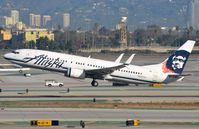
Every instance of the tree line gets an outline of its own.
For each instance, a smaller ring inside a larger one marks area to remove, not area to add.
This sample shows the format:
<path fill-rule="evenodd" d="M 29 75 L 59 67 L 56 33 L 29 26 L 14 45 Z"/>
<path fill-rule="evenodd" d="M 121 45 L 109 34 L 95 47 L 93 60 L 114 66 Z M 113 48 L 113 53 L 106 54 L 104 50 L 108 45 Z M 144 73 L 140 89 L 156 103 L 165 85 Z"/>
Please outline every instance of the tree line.
<path fill-rule="evenodd" d="M 0 48 L 3 49 L 17 49 L 21 48 L 40 49 L 44 50 L 63 51 L 71 51 L 69 52 L 75 51 L 81 48 L 101 48 L 108 47 L 110 48 L 115 47 L 119 47 L 119 31 L 117 30 L 111 30 L 104 27 L 95 27 L 95 28 L 85 32 L 83 30 L 81 33 L 78 31 L 68 31 L 70 30 L 63 31 L 57 30 L 53 31 L 55 38 L 53 41 L 48 39 L 47 37 L 42 37 L 36 40 L 36 41 L 37 42 L 33 41 L 26 42 L 22 40 L 14 42 L 4 41 L 0 40 Z M 145 28 L 139 28 L 135 30 L 132 32 L 127 32 L 128 42 L 128 46 L 148 46 L 156 44 L 156 45 L 165 46 L 179 46 L 183 44 L 186 40 L 190 39 L 194 40 L 199 41 L 199 31 L 193 29 L 192 27 L 188 28 L 181 29 L 177 26 L 173 28 L 168 29 L 163 29 L 159 26 L 155 25 L 152 25 Z M 199 45 L 198 43 L 195 45 Z"/>

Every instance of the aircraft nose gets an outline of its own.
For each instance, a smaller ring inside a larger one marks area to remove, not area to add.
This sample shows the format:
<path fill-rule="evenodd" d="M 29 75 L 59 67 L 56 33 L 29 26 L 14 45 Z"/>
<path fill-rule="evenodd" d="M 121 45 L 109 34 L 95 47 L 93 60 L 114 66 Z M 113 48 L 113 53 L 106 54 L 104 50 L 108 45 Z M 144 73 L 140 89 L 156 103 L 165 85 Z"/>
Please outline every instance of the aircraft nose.
<path fill-rule="evenodd" d="M 11 54 L 12 53 L 6 53 L 8 54 L 4 54 L 4 58 L 6 59 L 10 59 L 12 57 Z"/>

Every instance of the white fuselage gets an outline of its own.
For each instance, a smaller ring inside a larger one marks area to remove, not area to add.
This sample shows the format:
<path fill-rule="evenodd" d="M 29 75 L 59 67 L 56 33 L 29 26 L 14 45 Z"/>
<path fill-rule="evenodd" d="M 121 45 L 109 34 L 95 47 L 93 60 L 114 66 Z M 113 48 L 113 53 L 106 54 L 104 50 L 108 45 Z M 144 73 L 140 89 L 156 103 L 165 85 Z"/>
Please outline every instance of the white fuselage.
<path fill-rule="evenodd" d="M 83 70 L 87 70 L 100 69 L 107 68 L 117 66 L 122 64 L 123 63 L 119 63 L 97 59 L 72 55 L 46 51 L 40 50 L 25 49 L 21 49 L 20 48 L 19 53 L 9 53 L 4 56 L 5 58 L 9 60 L 13 63 L 23 66 L 36 68 L 65 73 L 67 68 Z M 99 79 L 103 79 L 115 82 L 132 83 L 136 84 L 143 83 L 164 83 L 167 77 L 167 74 L 162 73 L 160 69 L 153 66 L 142 66 L 128 65 L 124 67 L 119 69 L 118 69 L 113 72 L 109 74 L 104 75 L 103 78 L 96 78 Z"/>

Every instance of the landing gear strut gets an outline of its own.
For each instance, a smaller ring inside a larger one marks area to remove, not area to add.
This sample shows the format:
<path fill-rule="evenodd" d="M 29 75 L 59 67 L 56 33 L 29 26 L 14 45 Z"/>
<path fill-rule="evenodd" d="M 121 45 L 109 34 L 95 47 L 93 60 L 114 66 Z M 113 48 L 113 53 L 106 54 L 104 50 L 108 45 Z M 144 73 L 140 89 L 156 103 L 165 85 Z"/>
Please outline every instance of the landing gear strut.
<path fill-rule="evenodd" d="M 98 86 L 98 82 L 94 79 L 93 80 L 91 83 L 91 84 L 93 87 L 97 87 Z"/>

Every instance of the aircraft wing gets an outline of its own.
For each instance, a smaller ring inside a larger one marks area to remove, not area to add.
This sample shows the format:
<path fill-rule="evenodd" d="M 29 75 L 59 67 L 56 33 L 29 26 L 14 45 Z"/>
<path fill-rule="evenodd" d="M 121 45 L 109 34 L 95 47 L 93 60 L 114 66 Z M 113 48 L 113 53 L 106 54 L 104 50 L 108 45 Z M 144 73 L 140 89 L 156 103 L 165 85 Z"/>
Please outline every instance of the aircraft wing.
<path fill-rule="evenodd" d="M 120 63 L 121 60 L 124 54 L 123 52 L 115 61 L 116 63 Z"/>
<path fill-rule="evenodd" d="M 28 71 L 31 69 L 29 68 L 25 68 L 18 65 L 12 64 L 0 64 L 0 72 L 17 72 L 15 71 L 20 72 Z"/>
<path fill-rule="evenodd" d="M 0 72 L 17 72 L 15 71 L 19 72 L 28 71 L 31 69 L 29 68 L 14 68 L 6 69 L 8 68 L 4 69 L 0 69 Z"/>
<path fill-rule="evenodd" d="M 131 63 L 133 58 L 134 58 L 135 54 L 132 54 L 127 60 L 125 63 L 126 64 L 130 64 Z"/>
<path fill-rule="evenodd" d="M 14 64 L 0 64 L 0 69 L 11 68 L 18 68 L 21 67 Z"/>
<path fill-rule="evenodd" d="M 103 78 L 103 75 L 106 75 L 111 73 L 118 69 L 122 68 L 126 66 L 126 64 L 122 64 L 120 65 L 119 65 L 111 67 L 103 68 L 99 69 L 85 70 L 86 75 L 90 77 L 93 77 L 97 79 L 97 78 L 101 78 L 99 79 Z"/>

